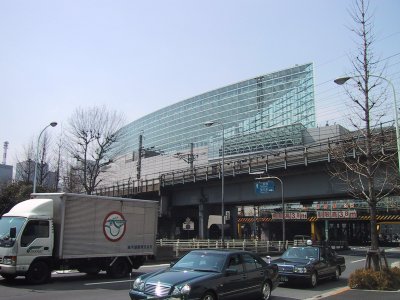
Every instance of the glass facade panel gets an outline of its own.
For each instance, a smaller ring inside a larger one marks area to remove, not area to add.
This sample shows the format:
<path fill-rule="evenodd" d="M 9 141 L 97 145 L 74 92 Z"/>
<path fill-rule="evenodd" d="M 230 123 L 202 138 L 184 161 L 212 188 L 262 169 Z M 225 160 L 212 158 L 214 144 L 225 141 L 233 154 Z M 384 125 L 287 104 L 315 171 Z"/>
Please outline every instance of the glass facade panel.
<path fill-rule="evenodd" d="M 223 124 L 226 149 L 225 155 L 229 155 L 287 146 L 301 144 L 301 131 L 305 128 L 315 127 L 315 115 L 313 65 L 309 63 L 264 75 L 220 88 L 179 102 L 161 109 L 132 122 L 121 129 L 122 137 L 123 153 L 130 156 L 139 149 L 139 135 L 143 134 L 143 148 L 153 148 L 164 156 L 161 160 L 172 159 L 173 154 L 187 150 L 192 142 L 195 149 L 200 147 L 203 152 L 206 145 L 208 159 L 216 159 L 221 156 L 222 128 L 217 124 L 211 127 L 205 127 L 204 123 L 208 121 L 217 121 Z M 176 163 L 162 163 L 158 172 L 169 171 L 165 165 L 176 166 Z"/>

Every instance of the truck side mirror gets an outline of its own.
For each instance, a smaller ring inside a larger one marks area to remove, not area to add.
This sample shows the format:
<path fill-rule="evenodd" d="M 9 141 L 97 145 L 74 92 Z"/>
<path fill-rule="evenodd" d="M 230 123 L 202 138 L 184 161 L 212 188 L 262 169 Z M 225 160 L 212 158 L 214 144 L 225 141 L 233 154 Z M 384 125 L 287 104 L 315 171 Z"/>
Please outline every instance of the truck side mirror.
<path fill-rule="evenodd" d="M 16 227 L 12 227 L 11 226 L 9 235 L 11 239 L 15 239 L 16 237 Z"/>

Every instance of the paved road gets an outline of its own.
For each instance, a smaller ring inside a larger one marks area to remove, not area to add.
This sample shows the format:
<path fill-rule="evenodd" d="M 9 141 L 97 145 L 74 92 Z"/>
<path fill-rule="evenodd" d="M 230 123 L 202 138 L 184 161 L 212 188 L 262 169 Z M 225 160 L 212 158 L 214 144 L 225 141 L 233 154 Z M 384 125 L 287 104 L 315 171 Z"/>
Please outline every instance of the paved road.
<path fill-rule="evenodd" d="M 81 273 L 73 272 L 64 274 L 55 274 L 51 283 L 39 286 L 27 285 L 26 281 L 22 278 L 17 278 L 15 285 L 10 285 L 0 278 L 0 300 L 23 300 L 27 299 L 32 300 L 68 300 L 72 299 L 89 300 L 129 299 L 128 292 L 132 280 L 126 278 L 122 280 L 110 280 L 104 273 L 96 277 L 88 277 Z M 347 287 L 347 280 L 350 273 L 357 268 L 363 267 L 365 260 L 365 253 L 366 249 L 358 248 L 348 252 L 344 253 L 348 267 L 339 281 L 332 281 L 328 280 L 320 283 L 315 289 L 311 289 L 301 286 L 281 286 L 273 291 L 273 300 L 318 299 L 324 298 L 328 300 L 347 299 L 386 299 L 391 300 L 400 299 L 400 292 L 385 292 L 350 290 Z M 134 273 L 134 277 L 142 273 L 166 267 L 165 263 L 164 265 L 152 266 L 148 265 L 144 266 Z M 389 262 L 400 261 L 400 248 L 390 250 Z"/>

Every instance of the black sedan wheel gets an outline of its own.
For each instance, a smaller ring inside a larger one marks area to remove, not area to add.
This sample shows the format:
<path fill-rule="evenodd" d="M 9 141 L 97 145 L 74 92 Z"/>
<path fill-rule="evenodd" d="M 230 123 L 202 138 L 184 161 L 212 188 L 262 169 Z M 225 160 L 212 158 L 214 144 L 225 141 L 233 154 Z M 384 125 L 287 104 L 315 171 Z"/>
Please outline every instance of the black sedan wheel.
<path fill-rule="evenodd" d="M 336 281 L 340 280 L 339 279 L 341 274 L 340 271 L 339 267 L 336 267 L 334 279 Z"/>
<path fill-rule="evenodd" d="M 269 300 L 271 296 L 271 285 L 267 282 L 265 282 L 262 287 L 262 299 L 265 300 Z"/>
<path fill-rule="evenodd" d="M 313 288 L 317 286 L 318 279 L 317 277 L 317 273 L 315 272 L 313 272 L 310 279 L 310 283 L 309 281 L 311 287 Z"/>
<path fill-rule="evenodd" d="M 202 296 L 201 300 L 215 300 L 217 299 L 215 295 L 213 295 L 215 294 L 211 292 L 207 292 Z"/>

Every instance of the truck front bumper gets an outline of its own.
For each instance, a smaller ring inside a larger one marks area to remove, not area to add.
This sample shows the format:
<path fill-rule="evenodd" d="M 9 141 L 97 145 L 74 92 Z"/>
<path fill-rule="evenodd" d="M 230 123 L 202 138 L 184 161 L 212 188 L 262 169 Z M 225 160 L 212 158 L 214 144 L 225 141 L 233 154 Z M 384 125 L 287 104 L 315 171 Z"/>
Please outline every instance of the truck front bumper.
<path fill-rule="evenodd" d="M 3 264 L 0 264 L 0 275 L 3 274 L 15 274 L 17 273 L 16 266 L 7 265 Z"/>

